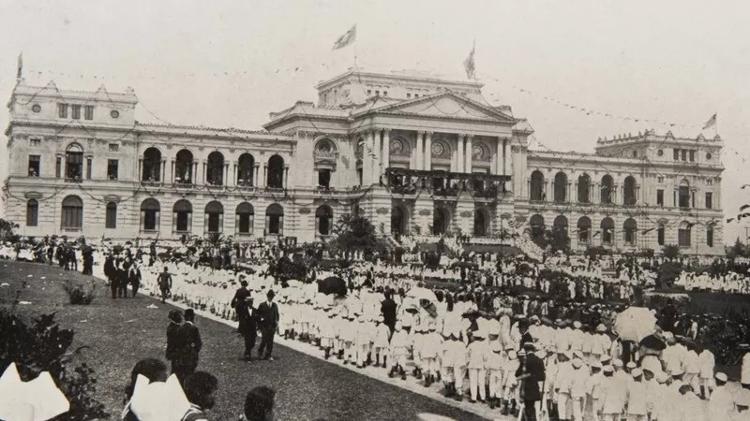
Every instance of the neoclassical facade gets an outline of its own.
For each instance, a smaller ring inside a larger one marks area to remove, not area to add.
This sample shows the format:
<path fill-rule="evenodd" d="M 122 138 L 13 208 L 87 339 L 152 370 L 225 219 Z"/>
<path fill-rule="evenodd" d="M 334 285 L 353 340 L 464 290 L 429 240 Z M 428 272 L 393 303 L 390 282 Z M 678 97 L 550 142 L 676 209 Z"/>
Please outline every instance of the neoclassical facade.
<path fill-rule="evenodd" d="M 294 237 L 298 242 L 317 241 L 331 234 L 335 222 L 342 214 L 358 212 L 371 220 L 380 234 L 395 242 L 403 234 L 431 235 L 468 234 L 485 243 L 512 242 L 507 234 L 523 228 L 538 236 L 545 230 L 565 230 L 577 251 L 594 244 L 621 250 L 656 249 L 665 244 L 678 244 L 691 254 L 717 254 L 722 252 L 720 195 L 721 139 L 683 139 L 651 132 L 598 141 L 595 154 L 528 151 L 528 137 L 534 132 L 527 120 L 513 116 L 510 106 L 487 104 L 477 82 L 443 80 L 405 74 L 379 74 L 351 71 L 318 84 L 318 103 L 299 101 L 285 110 L 272 113 L 261 131 L 137 123 L 134 116 L 137 99 L 134 92 L 111 93 L 102 87 L 92 92 L 64 91 L 51 83 L 41 88 L 18 82 L 9 100 L 10 121 L 6 132 L 10 162 L 5 192 L 6 216 L 19 224 L 22 233 L 29 236 L 56 235 L 175 240 L 187 236 L 217 233 L 242 239 Z"/>

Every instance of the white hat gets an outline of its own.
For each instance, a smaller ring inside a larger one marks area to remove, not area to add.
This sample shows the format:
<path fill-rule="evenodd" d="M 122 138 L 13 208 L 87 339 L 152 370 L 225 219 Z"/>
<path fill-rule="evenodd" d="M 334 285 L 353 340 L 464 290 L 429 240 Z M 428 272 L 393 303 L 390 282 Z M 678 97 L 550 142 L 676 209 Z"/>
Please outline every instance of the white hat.
<path fill-rule="evenodd" d="M 487 336 L 486 335 L 483 329 L 478 329 L 472 332 L 472 337 L 474 338 L 483 339 Z"/>
<path fill-rule="evenodd" d="M 728 378 L 726 374 L 722 372 L 717 372 L 715 375 L 716 380 L 723 382 L 727 382 L 728 380 Z"/>
<path fill-rule="evenodd" d="M 618 359 L 614 359 L 612 362 L 612 366 L 621 368 L 623 367 L 623 363 L 622 360 Z"/>
<path fill-rule="evenodd" d="M 641 369 L 639 368 L 634 368 L 631 373 L 632 377 L 638 377 L 643 375 L 643 373 Z"/>

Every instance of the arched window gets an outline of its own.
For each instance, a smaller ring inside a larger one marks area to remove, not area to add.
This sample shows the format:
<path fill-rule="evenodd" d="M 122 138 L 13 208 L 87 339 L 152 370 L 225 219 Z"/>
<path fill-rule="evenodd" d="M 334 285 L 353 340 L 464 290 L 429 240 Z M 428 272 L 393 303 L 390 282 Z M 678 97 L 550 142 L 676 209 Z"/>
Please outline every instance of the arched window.
<path fill-rule="evenodd" d="M 635 177 L 629 176 L 624 179 L 624 205 L 628 206 L 632 206 L 636 204 L 637 200 L 636 189 L 636 182 Z"/>
<path fill-rule="evenodd" d="M 161 181 L 161 164 L 162 158 L 161 153 L 157 148 L 151 147 L 144 152 L 142 163 L 142 181 L 155 182 Z"/>
<path fill-rule="evenodd" d="M 475 209 L 474 214 L 473 236 L 486 236 L 488 233 L 488 225 L 489 219 L 486 210 L 479 208 L 481 209 Z"/>
<path fill-rule="evenodd" d="M 584 216 L 579 219 L 577 223 L 578 235 L 578 241 L 581 243 L 586 244 L 590 243 L 591 239 L 591 226 L 592 226 L 590 218 Z"/>
<path fill-rule="evenodd" d="M 35 199 L 30 199 L 27 201 L 26 216 L 26 226 L 33 227 L 38 225 L 38 201 Z"/>
<path fill-rule="evenodd" d="M 156 199 L 148 198 L 142 202 L 140 210 L 141 212 L 141 231 L 157 231 L 159 227 L 160 211 L 160 204 Z"/>
<path fill-rule="evenodd" d="M 611 204 L 612 202 L 614 190 L 614 181 L 612 177 L 608 174 L 603 176 L 601 180 L 601 194 L 600 196 L 602 204 Z"/>
<path fill-rule="evenodd" d="M 238 163 L 237 184 L 240 186 L 254 186 L 254 181 L 255 161 L 253 156 L 248 153 L 244 153 L 238 158 Z"/>
<path fill-rule="evenodd" d="M 680 184 L 678 190 L 678 195 L 679 199 L 678 203 L 680 208 L 690 208 L 690 189 L 689 182 L 685 179 L 683 179 Z"/>
<path fill-rule="evenodd" d="M 591 199 L 590 200 L 591 179 L 588 174 L 584 174 L 579 176 L 577 189 L 578 201 L 580 203 L 590 203 Z"/>
<path fill-rule="evenodd" d="M 601 222 L 601 227 L 602 243 L 606 245 L 610 245 L 613 243 L 614 235 L 614 226 L 615 228 L 614 222 L 611 218 L 605 217 Z"/>
<path fill-rule="evenodd" d="M 208 233 L 221 233 L 223 228 L 223 207 L 221 203 L 217 201 L 211 201 L 206 205 L 205 212 L 205 231 Z"/>
<path fill-rule="evenodd" d="M 246 202 L 242 202 L 237 206 L 235 215 L 237 231 L 238 234 L 244 234 L 248 235 L 253 233 L 254 211 L 253 207 L 250 203 Z"/>
<path fill-rule="evenodd" d="M 266 211 L 266 233 L 272 235 L 283 235 L 283 227 L 284 211 L 282 206 L 278 204 L 271 204 Z"/>
<path fill-rule="evenodd" d="M 706 245 L 709 247 L 714 247 L 714 228 L 713 224 L 709 224 L 706 229 Z"/>
<path fill-rule="evenodd" d="M 568 179 L 566 174 L 562 172 L 558 172 L 555 176 L 554 181 L 554 203 L 563 203 L 567 200 L 567 195 Z"/>
<path fill-rule="evenodd" d="M 626 244 L 631 245 L 635 245 L 637 236 L 637 223 L 633 218 L 629 218 L 623 223 L 624 236 L 624 240 Z"/>
<path fill-rule="evenodd" d="M 327 205 L 323 205 L 318 207 L 315 214 L 316 220 L 316 232 L 321 235 L 330 235 L 332 227 L 333 213 L 332 209 Z"/>
<path fill-rule="evenodd" d="M 193 176 L 194 160 L 193 155 L 188 149 L 183 149 L 176 154 L 175 169 L 175 182 L 179 184 L 193 184 Z"/>
<path fill-rule="evenodd" d="M 117 229 L 117 202 L 108 202 L 106 206 L 105 223 L 105 229 Z"/>
<path fill-rule="evenodd" d="M 268 159 L 267 180 L 267 186 L 273 188 L 284 188 L 284 161 L 282 157 L 278 155 L 274 155 Z"/>
<path fill-rule="evenodd" d="M 192 222 L 192 205 L 188 200 L 182 199 L 174 203 L 173 209 L 174 231 L 180 233 L 184 233 L 191 232 Z"/>
<path fill-rule="evenodd" d="M 678 243 L 679 247 L 684 247 L 686 248 L 691 247 L 691 234 L 692 224 L 686 221 L 680 223 L 678 230 Z"/>
<path fill-rule="evenodd" d="M 545 224 L 544 217 L 538 214 L 535 214 L 530 217 L 529 223 L 530 227 L 530 233 L 532 240 L 538 244 L 544 240 Z"/>
<path fill-rule="evenodd" d="M 563 215 L 558 215 L 553 222 L 553 233 L 564 234 L 567 236 L 568 228 L 568 222 L 567 218 Z"/>
<path fill-rule="evenodd" d="M 61 225 L 63 229 L 72 230 L 79 230 L 82 228 L 83 214 L 83 202 L 78 196 L 68 196 L 62 200 L 62 212 Z"/>
<path fill-rule="evenodd" d="M 531 201 L 544 201 L 544 176 L 541 172 L 537 170 L 532 173 L 530 179 L 530 197 L 529 197 Z"/>
<path fill-rule="evenodd" d="M 208 154 L 206 180 L 209 185 L 214 185 L 218 186 L 223 185 L 224 177 L 224 167 L 225 167 L 223 154 L 217 151 Z"/>
<path fill-rule="evenodd" d="M 441 206 L 434 208 L 433 213 L 433 235 L 441 235 L 445 234 L 448 230 L 449 225 L 450 221 L 450 215 L 447 209 Z"/>

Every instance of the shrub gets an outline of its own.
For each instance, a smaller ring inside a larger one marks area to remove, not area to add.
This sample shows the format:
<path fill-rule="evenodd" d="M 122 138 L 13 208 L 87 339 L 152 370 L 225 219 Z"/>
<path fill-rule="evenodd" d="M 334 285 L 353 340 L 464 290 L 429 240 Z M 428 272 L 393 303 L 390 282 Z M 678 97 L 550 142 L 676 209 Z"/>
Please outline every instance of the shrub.
<path fill-rule="evenodd" d="M 40 316 L 29 323 L 10 310 L 0 309 L 0 346 L 0 372 L 4 371 L 11 362 L 15 362 L 23 381 L 28 381 L 36 377 L 43 371 L 48 371 L 70 402 L 70 411 L 55 418 L 54 421 L 83 421 L 109 418 L 104 406 L 93 397 L 96 390 L 96 381 L 93 370 L 84 363 L 71 368 L 71 359 L 83 349 L 81 348 L 69 352 L 68 349 L 73 341 L 74 332 L 69 329 L 61 329 L 55 320 L 55 313 Z"/>
<path fill-rule="evenodd" d="M 75 305 L 88 305 L 92 303 L 95 297 L 96 285 L 92 281 L 87 288 L 85 285 L 78 284 L 70 280 L 66 280 L 63 285 L 64 290 L 68 296 L 70 304 Z"/>

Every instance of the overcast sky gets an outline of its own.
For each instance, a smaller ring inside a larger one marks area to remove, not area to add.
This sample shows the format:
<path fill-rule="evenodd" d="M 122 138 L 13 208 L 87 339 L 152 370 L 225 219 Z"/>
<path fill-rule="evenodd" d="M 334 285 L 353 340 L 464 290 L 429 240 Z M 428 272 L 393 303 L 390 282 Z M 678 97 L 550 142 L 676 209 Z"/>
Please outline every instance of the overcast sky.
<path fill-rule="evenodd" d="M 515 116 L 527 117 L 536 130 L 536 140 L 553 149 L 592 152 L 597 137 L 655 128 L 662 133 L 670 128 L 647 120 L 671 122 L 674 134 L 695 137 L 711 114 L 718 113 L 718 131 L 725 142 L 722 204 L 727 218 L 736 215 L 739 206 L 750 201 L 750 189 L 741 190 L 750 162 L 750 4 L 746 1 L 614 1 L 610 0 L 488 1 L 352 1 L 186 1 L 0 1 L 0 95 L 7 101 L 15 80 L 17 54 L 23 51 L 26 82 L 45 85 L 52 78 L 61 89 L 95 89 L 103 83 L 112 92 L 133 86 L 141 102 L 136 117 L 141 121 L 258 129 L 271 111 L 282 109 L 299 99 L 316 100 L 314 85 L 353 66 L 355 54 L 358 66 L 367 70 L 417 70 L 463 79 L 462 62 L 476 40 L 476 65 L 480 81 L 487 83 L 483 94 L 489 101 L 511 105 Z M 334 52 L 330 49 L 334 41 L 355 23 L 358 30 L 355 45 Z M 583 108 L 640 120 L 610 118 L 564 107 L 546 97 Z M 746 224 L 726 226 L 725 241 L 732 242 Z M 7 111 L 0 112 L 0 125 L 7 126 Z M 6 169 L 4 149 L 0 155 L 0 168 Z"/>

